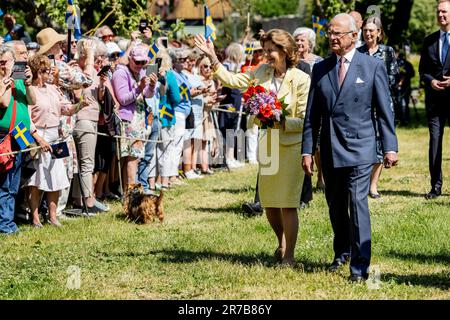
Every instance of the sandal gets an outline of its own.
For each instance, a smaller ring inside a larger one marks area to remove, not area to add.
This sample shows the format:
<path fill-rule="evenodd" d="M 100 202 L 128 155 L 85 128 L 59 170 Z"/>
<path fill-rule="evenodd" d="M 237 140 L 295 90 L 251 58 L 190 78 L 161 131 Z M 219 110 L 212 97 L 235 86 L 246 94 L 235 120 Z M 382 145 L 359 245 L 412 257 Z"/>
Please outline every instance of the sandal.
<path fill-rule="evenodd" d="M 283 257 L 282 248 L 277 248 L 274 253 L 274 256 L 276 260 L 278 263 L 282 263 Z"/>

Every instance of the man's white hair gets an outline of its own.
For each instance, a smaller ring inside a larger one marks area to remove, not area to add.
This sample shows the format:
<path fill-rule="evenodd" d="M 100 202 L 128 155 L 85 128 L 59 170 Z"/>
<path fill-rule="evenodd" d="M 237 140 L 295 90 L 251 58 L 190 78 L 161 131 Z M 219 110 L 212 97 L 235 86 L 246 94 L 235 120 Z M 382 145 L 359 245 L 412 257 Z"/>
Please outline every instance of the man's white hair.
<path fill-rule="evenodd" d="M 338 19 L 344 19 L 348 20 L 349 27 L 350 31 L 358 32 L 358 28 L 355 19 L 350 15 L 346 13 L 339 13 L 341 14 L 337 14 L 333 19 L 333 20 Z"/>

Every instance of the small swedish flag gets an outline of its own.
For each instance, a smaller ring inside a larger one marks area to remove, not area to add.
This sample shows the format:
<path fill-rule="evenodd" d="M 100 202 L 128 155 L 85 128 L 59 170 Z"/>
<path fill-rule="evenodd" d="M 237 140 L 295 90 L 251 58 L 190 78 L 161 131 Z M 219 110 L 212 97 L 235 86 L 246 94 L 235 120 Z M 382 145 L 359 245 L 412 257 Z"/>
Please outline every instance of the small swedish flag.
<path fill-rule="evenodd" d="M 149 48 L 149 52 L 148 55 L 150 59 L 152 59 L 156 56 L 159 51 L 159 49 L 157 45 L 155 44 L 157 43 L 153 43 L 153 45 Z"/>
<path fill-rule="evenodd" d="M 325 34 L 324 26 L 328 23 L 328 20 L 324 18 L 321 19 L 319 16 L 312 15 L 312 22 L 314 31 L 316 34 L 320 32 L 320 35 L 322 36 L 326 35 Z"/>
<path fill-rule="evenodd" d="M 253 43 L 249 42 L 245 44 L 245 53 L 248 55 L 253 55 L 254 47 Z"/>
<path fill-rule="evenodd" d="M 184 83 L 183 83 L 179 86 L 180 92 L 180 96 L 181 94 L 182 101 L 189 101 L 191 97 L 190 96 L 190 92 L 188 86 Z"/>
<path fill-rule="evenodd" d="M 204 8 L 205 14 L 205 37 L 206 39 L 210 39 L 212 41 L 216 40 L 216 29 L 213 23 L 211 15 L 207 6 L 206 4 Z"/>
<path fill-rule="evenodd" d="M 67 7 L 65 17 L 65 21 L 67 25 L 69 19 L 73 16 L 73 22 L 74 36 L 77 40 L 81 39 L 82 35 L 81 30 L 81 25 L 80 18 L 77 14 L 77 6 L 74 5 L 73 0 L 67 0 Z"/>
<path fill-rule="evenodd" d="M 173 119 L 174 115 L 174 114 L 167 111 L 167 106 L 163 104 L 159 110 L 159 117 L 165 119 L 167 119 L 169 121 Z"/>
<path fill-rule="evenodd" d="M 25 149 L 35 141 L 31 135 L 29 131 L 21 121 L 11 132 L 19 146 L 21 150 Z"/>

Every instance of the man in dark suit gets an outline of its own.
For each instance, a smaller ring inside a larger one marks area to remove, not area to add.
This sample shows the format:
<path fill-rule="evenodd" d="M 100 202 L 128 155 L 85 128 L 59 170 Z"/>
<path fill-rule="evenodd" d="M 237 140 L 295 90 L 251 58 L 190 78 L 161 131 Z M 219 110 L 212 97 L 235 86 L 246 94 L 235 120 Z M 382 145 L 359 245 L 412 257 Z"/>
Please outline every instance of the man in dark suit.
<path fill-rule="evenodd" d="M 425 195 L 426 199 L 433 199 L 441 195 L 442 183 L 442 145 L 445 123 L 450 123 L 450 109 L 449 105 L 450 93 L 450 54 L 449 50 L 450 32 L 450 0 L 441 1 L 440 1 L 437 7 L 437 19 L 440 26 L 440 30 L 426 37 L 424 41 L 419 68 L 421 79 L 425 85 L 425 90 L 426 96 L 425 100 L 428 124 L 430 134 L 429 157 L 429 167 L 431 178 L 431 191 Z"/>
<path fill-rule="evenodd" d="M 325 193 L 329 209 L 330 218 L 334 234 L 334 260 L 330 267 L 330 271 L 336 270 L 350 259 L 351 281 L 365 281 L 368 277 L 371 254 L 371 231 L 368 199 L 371 170 L 373 164 L 377 162 L 376 149 L 376 121 L 378 127 L 384 153 L 384 164 L 387 169 L 397 164 L 397 139 L 395 134 L 394 117 L 391 107 L 387 74 L 383 63 L 372 57 L 362 54 L 355 50 L 355 44 L 357 40 L 357 27 L 353 17 L 347 14 L 339 14 L 331 21 L 328 34 L 332 55 L 314 66 L 304 126 L 302 152 L 302 166 L 307 175 L 313 175 L 313 153 L 317 139 L 319 129 L 321 125 L 320 144 L 322 165 L 325 182 Z"/>

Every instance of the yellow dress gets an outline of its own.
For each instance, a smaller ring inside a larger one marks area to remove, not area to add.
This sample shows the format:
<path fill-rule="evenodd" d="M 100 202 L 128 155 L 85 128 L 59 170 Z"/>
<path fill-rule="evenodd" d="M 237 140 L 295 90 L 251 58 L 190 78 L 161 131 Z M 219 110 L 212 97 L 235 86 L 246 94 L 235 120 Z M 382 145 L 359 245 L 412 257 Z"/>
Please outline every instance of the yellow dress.
<path fill-rule="evenodd" d="M 301 147 L 303 126 L 310 83 L 310 79 L 307 74 L 295 68 L 291 68 L 287 71 L 277 95 L 278 99 L 284 100 L 288 114 L 286 119 L 284 128 L 261 129 L 258 144 L 258 160 L 260 164 L 259 173 L 259 193 L 262 206 L 266 208 L 298 208 L 300 204 L 300 199 L 304 175 L 301 165 Z M 273 79 L 274 69 L 270 66 L 265 64 L 254 70 L 250 70 L 245 73 L 233 74 L 229 72 L 221 65 L 215 72 L 215 76 L 221 81 L 224 86 L 245 90 L 251 85 L 261 85 L 269 91 Z"/>

